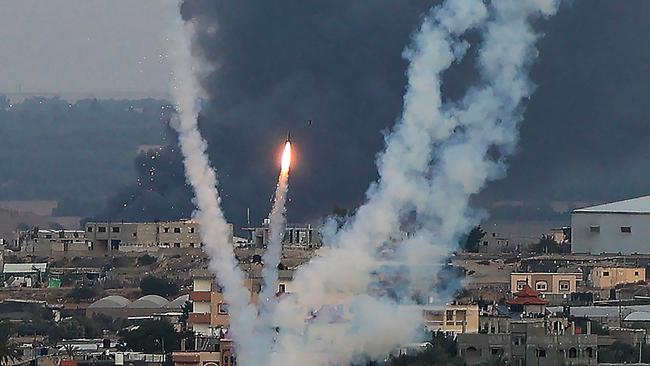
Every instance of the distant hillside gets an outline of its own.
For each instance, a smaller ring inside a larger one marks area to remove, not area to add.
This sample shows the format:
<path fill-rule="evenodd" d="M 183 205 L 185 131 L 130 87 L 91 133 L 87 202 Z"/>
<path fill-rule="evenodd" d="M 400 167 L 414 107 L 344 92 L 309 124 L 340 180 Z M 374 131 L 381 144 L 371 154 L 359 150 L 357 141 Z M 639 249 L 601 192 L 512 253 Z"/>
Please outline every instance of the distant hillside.
<path fill-rule="evenodd" d="M 68 229 L 78 229 L 80 226 L 80 217 L 59 217 L 43 216 L 28 212 L 21 212 L 13 210 L 9 210 L 0 208 L 0 237 L 10 242 L 14 239 L 16 230 L 37 226 L 40 228 L 51 228 L 56 229 L 62 227 Z"/>
<path fill-rule="evenodd" d="M 6 97 L 0 95 L 0 197 L 0 201 L 48 200 L 59 202 L 54 214 L 58 216 L 82 216 L 91 215 L 101 210 L 109 197 L 113 196 L 120 188 L 135 182 L 134 161 L 139 152 L 165 143 L 170 109 L 165 108 L 166 102 L 152 99 L 134 100 L 104 100 L 88 99 L 70 102 L 55 98 L 33 97 L 14 104 Z"/>

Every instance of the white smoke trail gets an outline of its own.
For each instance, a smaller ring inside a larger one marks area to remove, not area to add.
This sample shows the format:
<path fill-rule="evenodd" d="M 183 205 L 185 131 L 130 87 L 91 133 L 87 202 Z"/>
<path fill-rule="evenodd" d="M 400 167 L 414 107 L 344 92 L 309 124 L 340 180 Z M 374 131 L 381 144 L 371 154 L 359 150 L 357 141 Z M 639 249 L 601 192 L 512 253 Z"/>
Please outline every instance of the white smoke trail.
<path fill-rule="evenodd" d="M 500 0 L 492 3 L 492 13 L 483 31 L 484 43 L 478 60 L 482 79 L 481 85 L 470 89 L 459 106 L 441 104 L 439 76 L 467 46 L 455 37 L 485 20 L 487 15 L 482 2 L 448 1 L 428 18 L 414 40 L 414 46 L 405 53 L 410 62 L 408 91 L 404 99 L 404 112 L 401 120 L 387 140 L 387 148 L 377 161 L 381 180 L 369 189 L 367 203 L 361 207 L 353 221 L 342 230 L 326 237 L 334 246 L 298 273 L 294 286 L 298 296 L 285 300 L 280 308 L 283 333 L 278 353 L 271 364 L 308 364 L 323 365 L 349 362 L 359 355 L 378 356 L 372 344 L 388 345 L 413 340 L 415 324 L 400 316 L 400 307 L 381 307 L 385 302 L 363 295 L 380 265 L 377 259 L 377 249 L 392 238 L 398 240 L 399 230 L 405 214 L 415 213 L 417 228 L 415 235 L 398 246 L 397 259 L 413 268 L 439 260 L 449 254 L 459 235 L 473 224 L 475 219 L 468 206 L 469 197 L 480 190 L 487 181 L 501 176 L 504 172 L 503 159 L 511 153 L 517 137 L 516 125 L 522 118 L 521 102 L 533 92 L 527 76 L 528 67 L 536 55 L 534 43 L 538 37 L 527 22 L 531 15 L 553 15 L 557 9 L 557 0 Z M 358 298 L 366 298 L 365 303 L 351 317 L 350 321 L 322 332 L 312 339 L 301 327 L 300 313 L 310 305 L 329 301 L 337 293 L 344 303 L 355 304 Z M 390 323 L 393 333 L 364 332 L 374 327 L 379 319 L 396 319 Z"/>
<path fill-rule="evenodd" d="M 228 303 L 231 316 L 230 332 L 237 346 L 244 348 L 251 338 L 255 315 L 255 309 L 250 303 L 250 292 L 244 284 L 244 274 L 238 267 L 230 239 L 231 231 L 221 210 L 215 171 L 211 167 L 207 153 L 207 145 L 200 133 L 197 120 L 200 109 L 199 101 L 202 91 L 196 74 L 202 69 L 191 53 L 191 42 L 194 32 L 192 23 L 185 23 L 180 17 L 180 4 L 173 0 L 172 30 L 170 34 L 170 46 L 168 52 L 172 65 L 171 93 L 177 110 L 177 116 L 172 122 L 172 126 L 179 134 L 179 145 L 184 158 L 184 164 L 187 182 L 192 186 L 195 196 L 194 202 L 198 208 L 193 214 L 200 227 L 200 234 L 205 250 L 210 257 L 209 268 L 216 276 L 218 283 L 222 286 L 225 298 Z"/>
<path fill-rule="evenodd" d="M 272 315 L 277 304 L 276 293 L 276 285 L 278 278 L 278 267 L 280 263 L 283 248 L 282 243 L 286 227 L 286 205 L 289 182 L 289 169 L 291 154 L 291 145 L 287 140 L 282 157 L 282 167 L 278 178 L 273 205 L 269 218 L 269 241 L 263 257 L 264 266 L 262 272 L 263 283 L 258 306 L 258 316 L 254 338 L 255 347 L 246 347 L 240 350 L 239 354 L 252 361 L 251 364 L 262 365 L 267 362 L 268 352 L 259 352 L 260 349 L 270 350 L 273 346 L 273 341 L 275 334 L 275 326 L 272 322 Z"/>

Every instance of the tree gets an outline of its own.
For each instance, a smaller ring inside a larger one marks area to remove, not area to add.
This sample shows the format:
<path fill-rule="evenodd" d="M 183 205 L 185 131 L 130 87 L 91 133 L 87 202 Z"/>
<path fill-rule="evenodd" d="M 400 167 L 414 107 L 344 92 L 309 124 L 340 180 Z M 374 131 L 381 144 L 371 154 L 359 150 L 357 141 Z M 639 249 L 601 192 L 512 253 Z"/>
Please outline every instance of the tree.
<path fill-rule="evenodd" d="M 619 363 L 638 362 L 638 348 L 630 344 L 619 341 L 615 341 L 612 345 L 602 350 L 599 349 L 598 356 L 598 363 Z"/>
<path fill-rule="evenodd" d="M 468 252 L 478 252 L 479 246 L 481 240 L 487 233 L 482 229 L 480 225 L 473 228 L 466 236 L 464 240 L 465 241 L 461 240 L 461 249 Z"/>
<path fill-rule="evenodd" d="M 456 346 L 456 342 L 453 337 L 446 335 L 442 332 L 434 332 L 431 336 L 430 345 L 425 348 L 422 352 L 414 355 L 402 355 L 389 361 L 388 366 L 419 366 L 438 365 L 459 366 L 464 364 L 463 360 L 457 356 Z"/>
<path fill-rule="evenodd" d="M 556 242 L 553 236 L 549 235 L 543 235 L 537 243 L 533 245 L 533 251 L 539 253 L 569 253 L 571 248 L 570 249 L 570 244 L 561 244 Z"/>
<path fill-rule="evenodd" d="M 165 297 L 173 296 L 178 294 L 179 290 L 179 286 L 165 278 L 163 278 L 152 276 L 148 276 L 143 278 L 140 284 L 140 288 L 143 295 L 157 295 Z"/>
<path fill-rule="evenodd" d="M 145 254 L 137 258 L 137 262 L 138 266 L 146 266 L 154 264 L 157 260 L 156 257 L 152 256 L 148 254 Z"/>
<path fill-rule="evenodd" d="M 79 302 L 83 300 L 89 300 L 95 298 L 98 294 L 97 290 L 93 288 L 89 287 L 79 287 L 70 291 L 67 296 L 72 299 L 76 302 Z"/>
<path fill-rule="evenodd" d="M 10 323 L 6 320 L 2 320 L 0 323 L 0 364 L 8 364 L 8 363 L 20 360 L 22 355 L 19 348 L 15 343 L 11 341 L 11 337 L 14 332 L 14 330 Z"/>
<path fill-rule="evenodd" d="M 177 333 L 172 325 L 165 321 L 149 321 L 141 323 L 135 330 L 122 332 L 121 335 L 122 342 L 126 345 L 126 349 L 139 352 L 153 353 L 168 352 L 179 349 L 179 343 L 181 336 Z"/>

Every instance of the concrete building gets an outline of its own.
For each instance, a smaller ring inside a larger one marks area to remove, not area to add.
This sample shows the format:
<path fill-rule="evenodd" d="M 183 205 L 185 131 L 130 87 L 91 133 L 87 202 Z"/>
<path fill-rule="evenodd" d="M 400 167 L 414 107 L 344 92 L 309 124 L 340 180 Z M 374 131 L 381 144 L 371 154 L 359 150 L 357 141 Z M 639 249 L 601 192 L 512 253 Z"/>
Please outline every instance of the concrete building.
<path fill-rule="evenodd" d="M 435 332 L 439 331 L 447 333 L 459 334 L 462 333 L 477 333 L 479 328 L 479 309 L 477 304 L 449 304 L 442 307 L 424 307 L 423 314 L 427 331 Z"/>
<path fill-rule="evenodd" d="M 609 289 L 621 284 L 634 283 L 646 280 L 646 271 L 645 267 L 606 266 L 608 267 L 595 267 L 590 271 L 589 278 L 589 284 L 596 289 Z"/>
<path fill-rule="evenodd" d="M 517 251 L 521 248 L 518 245 L 512 244 L 510 238 L 498 233 L 494 232 L 487 232 L 481 240 L 480 240 L 478 248 L 478 253 L 495 253 L 512 252 Z"/>
<path fill-rule="evenodd" d="M 5 287 L 33 287 L 45 283 L 48 267 L 48 263 L 5 263 L 3 267 L 3 280 Z"/>
<path fill-rule="evenodd" d="M 625 254 L 650 252 L 650 195 L 636 198 L 573 210 L 571 217 L 572 237 L 572 251 L 580 253 L 588 252 L 593 253 L 601 253 L 605 252 L 614 253 L 620 252 Z"/>
<path fill-rule="evenodd" d="M 193 220 L 181 220 L 179 221 L 144 222 L 88 222 L 85 226 L 85 239 L 90 250 L 104 252 L 117 250 L 131 252 L 155 250 L 162 248 L 201 248 L 202 244 L 199 234 L 199 227 L 197 222 Z M 232 225 L 230 225 L 230 233 L 229 237 L 232 244 Z"/>
<path fill-rule="evenodd" d="M 578 272 L 572 273 L 564 273 L 560 272 L 556 273 L 521 273 L 513 272 L 510 277 L 511 287 L 511 292 L 515 293 L 522 290 L 527 285 L 543 294 L 569 294 L 576 291 L 578 285 L 582 278 L 582 273 Z"/>
<path fill-rule="evenodd" d="M 288 224 L 283 239 L 283 247 L 300 248 L 311 249 L 320 247 L 322 244 L 322 239 L 319 231 L 310 225 L 304 226 L 292 224 Z M 270 221 L 265 218 L 263 225 L 259 227 L 253 227 L 241 228 L 250 233 L 250 244 L 257 248 L 264 248 L 269 244 L 270 230 Z"/>
<path fill-rule="evenodd" d="M 535 365 L 597 365 L 598 336 L 590 334 L 576 334 L 575 329 L 570 323 L 563 327 L 555 327 L 554 324 L 560 324 L 548 319 L 524 319 L 511 321 L 508 333 L 472 334 L 459 334 L 457 338 L 457 346 L 459 355 L 464 358 L 467 365 L 477 365 L 488 362 L 492 359 L 501 358 L 516 366 Z M 556 322 L 563 322 L 559 318 Z"/>
<path fill-rule="evenodd" d="M 20 254 L 24 256 L 28 255 L 46 257 L 52 257 L 64 255 L 69 252 L 73 254 L 82 255 L 90 250 L 85 240 L 85 232 L 82 230 L 62 230 L 40 229 L 36 227 L 28 230 L 20 230 L 16 231 L 16 236 L 14 240 L 14 247 L 20 248 Z"/>

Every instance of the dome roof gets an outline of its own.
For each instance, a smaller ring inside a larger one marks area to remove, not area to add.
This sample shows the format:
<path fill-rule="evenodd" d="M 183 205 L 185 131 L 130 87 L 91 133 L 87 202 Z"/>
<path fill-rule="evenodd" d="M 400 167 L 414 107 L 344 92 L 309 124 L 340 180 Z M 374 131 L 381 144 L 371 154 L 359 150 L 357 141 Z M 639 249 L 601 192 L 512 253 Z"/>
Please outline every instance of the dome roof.
<path fill-rule="evenodd" d="M 172 301 L 168 303 L 165 307 L 169 309 L 182 309 L 182 308 L 187 301 L 189 301 L 189 295 L 181 295 Z"/>
<path fill-rule="evenodd" d="M 170 302 L 163 297 L 156 295 L 147 295 L 140 298 L 128 305 L 129 308 L 161 308 L 166 306 Z"/>
<path fill-rule="evenodd" d="M 99 299 L 87 307 L 89 308 L 122 308 L 132 303 L 124 297 L 116 295 L 111 295 L 113 296 L 109 296 Z"/>

